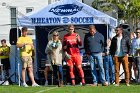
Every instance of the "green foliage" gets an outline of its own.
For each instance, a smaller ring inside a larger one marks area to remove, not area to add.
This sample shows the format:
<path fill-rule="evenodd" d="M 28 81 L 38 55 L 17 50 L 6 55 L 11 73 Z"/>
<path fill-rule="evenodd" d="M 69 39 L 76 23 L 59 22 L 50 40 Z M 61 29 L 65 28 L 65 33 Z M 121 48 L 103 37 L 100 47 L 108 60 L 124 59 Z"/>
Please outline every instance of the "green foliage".
<path fill-rule="evenodd" d="M 98 9 L 98 0 L 94 0 L 92 3 L 92 7 L 96 9 Z"/>
<path fill-rule="evenodd" d="M 92 3 L 92 7 L 98 10 L 104 11 L 104 12 L 109 11 L 113 10 L 112 9 L 111 5 L 109 5 L 110 3 L 103 5 L 105 2 L 98 0 L 94 0 Z"/>
<path fill-rule="evenodd" d="M 125 8 L 122 4 L 119 3 L 115 5 L 119 8 L 117 9 L 124 10 L 125 10 Z"/>
<path fill-rule="evenodd" d="M 139 12 L 140 8 L 140 1 L 138 0 L 106 0 L 106 1 L 111 3 L 118 7 L 119 10 L 124 11 L 126 19 L 127 17 L 128 19 L 128 15 L 129 16 L 133 17 L 135 15 L 139 17 L 140 17 L 140 10 Z"/>
<path fill-rule="evenodd" d="M 111 6 L 102 6 L 99 8 L 103 11 L 108 11 L 113 10 L 109 7 Z"/>
<path fill-rule="evenodd" d="M 140 0 L 104 0 L 105 2 L 98 0 L 94 0 L 92 4 L 92 8 L 93 6 L 96 10 L 97 9 L 107 12 L 105 11 L 109 11 L 114 10 L 111 8 L 114 8 L 110 6 L 112 5 L 108 6 L 103 5 L 105 6 L 100 6 L 104 3 L 106 3 L 104 2 L 110 3 L 118 8 L 119 11 L 123 11 L 122 15 L 123 13 L 125 18 L 131 17 L 132 19 L 134 16 L 138 16 L 136 17 L 140 18 Z"/>

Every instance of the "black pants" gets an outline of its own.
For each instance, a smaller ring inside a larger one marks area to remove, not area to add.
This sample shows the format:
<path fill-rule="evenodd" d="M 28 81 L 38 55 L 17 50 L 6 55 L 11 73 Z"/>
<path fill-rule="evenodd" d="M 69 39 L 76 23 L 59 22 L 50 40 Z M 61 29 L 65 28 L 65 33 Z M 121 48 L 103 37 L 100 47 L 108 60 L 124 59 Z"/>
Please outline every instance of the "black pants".
<path fill-rule="evenodd" d="M 58 66 L 56 65 L 52 65 L 53 69 L 54 82 L 55 80 L 54 84 L 58 84 L 60 82 L 58 81 L 63 81 L 63 74 L 62 65 Z M 59 77 L 58 78 L 58 76 L 59 76 Z"/>

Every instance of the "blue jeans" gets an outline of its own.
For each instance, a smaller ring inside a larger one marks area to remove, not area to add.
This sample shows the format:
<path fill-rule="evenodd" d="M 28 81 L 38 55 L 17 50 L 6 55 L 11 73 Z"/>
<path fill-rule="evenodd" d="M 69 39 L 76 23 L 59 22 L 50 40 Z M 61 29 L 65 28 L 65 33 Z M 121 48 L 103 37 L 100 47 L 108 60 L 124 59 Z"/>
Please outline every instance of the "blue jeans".
<path fill-rule="evenodd" d="M 105 74 L 103 66 L 103 62 L 102 53 L 93 53 L 89 56 L 89 60 L 91 68 L 91 73 L 93 77 L 93 84 L 97 84 L 98 82 L 98 78 L 96 70 L 96 63 L 97 61 L 97 63 L 99 70 L 99 74 L 100 78 L 99 78 L 102 84 L 106 82 L 105 79 Z M 94 61 L 96 60 L 96 62 Z"/>
<path fill-rule="evenodd" d="M 115 71 L 112 57 L 111 55 L 106 55 L 108 56 L 104 56 L 104 62 L 105 76 L 106 80 L 109 84 L 114 82 L 115 78 Z"/>
<path fill-rule="evenodd" d="M 60 77 L 59 77 L 62 82 L 64 78 L 63 77 L 63 72 L 62 65 L 59 66 L 55 65 L 51 65 L 53 66 L 53 70 L 54 78 L 55 76 L 57 80 L 58 78 L 58 71 L 60 75 Z"/>
<path fill-rule="evenodd" d="M 138 72 L 136 78 L 138 83 L 140 83 L 140 57 L 135 57 L 135 61 L 137 70 Z"/>

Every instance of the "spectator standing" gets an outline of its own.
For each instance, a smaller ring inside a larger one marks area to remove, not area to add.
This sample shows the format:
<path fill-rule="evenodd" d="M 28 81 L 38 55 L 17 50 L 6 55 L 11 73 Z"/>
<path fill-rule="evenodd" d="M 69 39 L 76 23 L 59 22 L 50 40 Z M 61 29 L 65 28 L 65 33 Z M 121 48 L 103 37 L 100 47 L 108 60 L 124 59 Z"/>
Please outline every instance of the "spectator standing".
<path fill-rule="evenodd" d="M 48 57 L 45 64 L 44 74 L 45 78 L 45 82 L 44 86 L 48 86 L 48 75 L 51 70 L 52 72 L 52 65 L 50 61 L 49 62 Z"/>
<path fill-rule="evenodd" d="M 140 28 L 137 28 L 136 31 L 136 38 L 133 39 L 132 44 L 132 54 L 133 54 L 136 65 L 136 67 L 138 71 L 138 73 L 136 77 L 138 83 L 140 83 Z"/>
<path fill-rule="evenodd" d="M 108 83 L 108 85 L 113 84 L 115 80 L 115 74 L 114 65 L 112 57 L 109 52 L 111 43 L 111 38 L 107 39 L 106 43 L 105 52 L 103 54 L 104 62 L 105 76 L 106 79 Z"/>
<path fill-rule="evenodd" d="M 93 77 L 93 85 L 91 86 L 97 86 L 98 84 L 98 79 L 100 79 L 101 82 L 103 86 L 107 86 L 108 85 L 105 79 L 105 74 L 103 66 L 103 59 L 102 54 L 104 50 L 104 37 L 101 33 L 97 32 L 96 27 L 95 29 L 95 25 L 90 25 L 89 28 L 89 33 L 85 35 L 84 40 L 84 45 L 85 51 L 87 55 L 88 57 L 89 55 L 89 60 L 91 67 L 91 73 Z M 96 70 L 96 63 L 97 61 L 97 64 L 99 68 L 100 78 L 99 78 L 98 78 Z M 96 59 L 96 62 L 95 61 Z"/>
<path fill-rule="evenodd" d="M 130 77 L 130 82 L 133 81 L 135 82 L 135 79 L 136 79 L 136 65 L 134 61 L 134 58 L 132 54 L 129 55 L 128 60 L 129 61 L 129 72 L 130 74 L 129 75 L 130 75 L 129 77 Z M 136 37 L 135 33 L 134 32 L 130 32 L 130 42 L 131 42 L 131 47 L 132 47 L 132 42 L 134 38 Z M 132 67 L 133 67 L 134 75 L 135 77 L 134 78 L 132 77 Z M 135 79 L 134 78 L 135 78 Z"/>
<path fill-rule="evenodd" d="M 1 45 L 0 48 L 0 54 L 1 64 L 3 64 L 3 69 L 5 73 L 5 80 L 7 80 L 9 76 L 9 69 L 11 68 L 10 65 L 9 57 L 10 51 L 10 47 L 6 44 L 6 40 L 4 39 L 2 39 L 1 42 L 2 47 Z M 8 81 L 12 82 L 11 81 L 10 78 Z"/>
<path fill-rule="evenodd" d="M 51 65 L 52 63 L 52 68 L 54 77 L 56 77 L 58 84 L 59 87 L 62 87 L 63 85 L 63 76 L 62 61 L 62 45 L 61 41 L 59 37 L 59 33 L 55 31 L 54 30 L 52 38 L 48 43 L 46 47 L 45 52 L 47 55 L 48 63 L 49 61 Z M 47 73 L 46 71 L 46 75 L 48 75 L 48 71 L 50 70 L 50 66 L 48 67 L 46 67 Z M 46 84 L 48 82 L 46 77 Z"/>
<path fill-rule="evenodd" d="M 129 36 L 128 36 L 124 34 L 123 33 L 123 28 L 121 26 L 117 26 L 119 27 L 116 27 L 116 36 L 114 36 L 111 43 L 110 52 L 113 57 L 115 68 L 115 86 L 119 86 L 119 77 L 120 65 L 122 62 L 123 69 L 125 74 L 125 78 L 126 86 L 130 86 L 129 83 L 129 75 L 128 60 L 128 55 L 130 52 L 130 41 Z"/>
<path fill-rule="evenodd" d="M 22 64 L 22 77 L 23 85 L 24 87 L 28 87 L 27 83 L 26 85 L 25 76 L 26 70 L 27 68 L 29 75 L 31 82 L 32 80 L 32 85 L 33 87 L 40 86 L 35 82 L 34 78 L 33 71 L 32 52 L 34 49 L 34 47 L 33 42 L 31 38 L 27 36 L 28 31 L 27 27 L 23 27 L 22 30 L 22 36 L 18 38 L 17 43 L 16 47 L 17 46 L 19 49 L 20 47 L 20 52 L 22 53 L 20 53 Z"/>

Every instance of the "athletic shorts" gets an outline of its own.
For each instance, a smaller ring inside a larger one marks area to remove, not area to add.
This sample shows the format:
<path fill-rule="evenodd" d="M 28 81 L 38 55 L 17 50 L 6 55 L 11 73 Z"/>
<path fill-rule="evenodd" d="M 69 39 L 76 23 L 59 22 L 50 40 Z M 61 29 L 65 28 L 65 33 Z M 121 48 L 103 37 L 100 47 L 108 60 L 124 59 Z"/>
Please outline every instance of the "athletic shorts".
<path fill-rule="evenodd" d="M 46 59 L 45 66 L 51 66 L 51 56 L 48 54 Z"/>
<path fill-rule="evenodd" d="M 22 68 L 32 67 L 32 61 L 33 61 L 31 56 L 23 56 L 25 57 L 21 57 L 22 64 Z"/>
<path fill-rule="evenodd" d="M 1 59 L 1 64 L 3 64 L 3 69 L 6 70 L 10 69 L 11 67 L 10 68 L 10 63 L 9 58 L 4 58 L 6 59 Z"/>
<path fill-rule="evenodd" d="M 77 66 L 82 64 L 82 62 L 80 54 L 78 55 L 72 55 L 70 59 L 71 60 L 66 60 L 68 66 L 73 66 L 73 65 Z"/>

